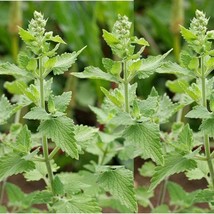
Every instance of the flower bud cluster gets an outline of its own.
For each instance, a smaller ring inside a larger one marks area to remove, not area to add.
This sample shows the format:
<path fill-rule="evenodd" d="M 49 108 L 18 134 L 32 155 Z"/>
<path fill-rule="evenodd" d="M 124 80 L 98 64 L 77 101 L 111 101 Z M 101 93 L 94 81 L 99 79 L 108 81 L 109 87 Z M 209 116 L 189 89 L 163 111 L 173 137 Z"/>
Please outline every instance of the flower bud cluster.
<path fill-rule="evenodd" d="M 36 37 L 42 37 L 45 31 L 45 28 L 47 20 L 45 20 L 43 15 L 40 13 L 36 11 L 34 13 L 34 17 L 30 22 L 28 28 L 29 32 Z"/>
<path fill-rule="evenodd" d="M 124 16 L 118 15 L 118 19 L 115 23 L 113 27 L 113 31 L 112 29 L 113 34 L 117 35 L 118 39 L 122 39 L 127 38 L 130 36 L 131 22 L 128 21 L 128 17 L 126 16 Z"/>
<path fill-rule="evenodd" d="M 191 22 L 190 26 L 190 30 L 194 32 L 197 36 L 203 35 L 203 37 L 206 33 L 207 29 L 208 19 L 206 18 L 204 13 L 198 10 L 196 10 L 196 16 Z"/>

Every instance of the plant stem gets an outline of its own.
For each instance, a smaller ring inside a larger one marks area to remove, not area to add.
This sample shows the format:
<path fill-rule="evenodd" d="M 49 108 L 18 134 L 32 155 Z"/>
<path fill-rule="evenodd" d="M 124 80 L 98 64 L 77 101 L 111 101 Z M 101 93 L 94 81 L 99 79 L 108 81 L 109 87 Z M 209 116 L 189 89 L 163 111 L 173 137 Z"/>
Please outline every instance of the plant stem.
<path fill-rule="evenodd" d="M 49 160 L 51 160 L 57 153 L 60 149 L 60 148 L 56 146 L 50 154 L 49 156 Z"/>
<path fill-rule="evenodd" d="M 1 186 L 0 195 L 0 205 L 2 205 L 3 204 L 4 194 L 5 187 L 6 183 L 6 179 L 5 178 L 2 182 Z"/>
<path fill-rule="evenodd" d="M 45 161 L 48 174 L 48 178 L 50 183 L 52 192 L 53 192 L 53 174 L 49 159 L 48 145 L 47 138 L 48 137 L 44 136 L 43 135 L 42 140 L 43 154 Z M 44 86 L 43 69 L 42 61 L 42 57 L 40 57 L 39 60 L 39 72 L 40 90 L 40 107 L 44 109 L 45 109 L 45 101 Z"/>
<path fill-rule="evenodd" d="M 122 64 L 123 66 L 124 83 L 124 89 L 125 105 L 125 110 L 128 114 L 129 112 L 129 99 L 128 88 L 129 84 L 128 79 L 128 75 L 126 65 L 126 61 L 124 60 Z"/>
<path fill-rule="evenodd" d="M 210 176 L 212 188 L 214 188 L 214 170 L 210 154 L 210 145 L 209 136 L 206 134 L 204 134 L 204 141 L 205 153 L 207 160 L 208 165 L 210 173 Z M 205 57 L 201 56 L 201 78 L 202 94 L 202 102 L 203 106 L 207 108 L 206 90 L 206 80 L 204 68 L 204 58 Z"/>

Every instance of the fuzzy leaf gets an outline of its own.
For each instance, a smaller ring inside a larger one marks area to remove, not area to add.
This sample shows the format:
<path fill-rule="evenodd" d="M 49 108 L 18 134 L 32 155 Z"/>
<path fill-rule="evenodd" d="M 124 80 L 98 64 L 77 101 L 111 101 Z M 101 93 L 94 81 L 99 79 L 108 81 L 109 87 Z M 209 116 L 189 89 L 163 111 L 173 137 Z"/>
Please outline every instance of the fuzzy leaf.
<path fill-rule="evenodd" d="M 159 107 L 158 110 L 157 115 L 160 121 L 160 123 L 164 123 L 168 122 L 168 121 L 172 115 L 178 111 L 181 107 L 181 105 L 177 103 L 172 103 L 172 102 L 169 97 L 168 97 L 165 93 L 159 103 Z"/>
<path fill-rule="evenodd" d="M 174 93 L 183 93 L 185 92 L 184 88 L 188 88 L 189 85 L 187 81 L 182 79 L 177 79 L 172 81 L 168 80 L 166 83 L 166 85 L 170 90 L 171 91 Z M 182 84 L 184 87 L 181 87 Z"/>
<path fill-rule="evenodd" d="M 160 66 L 162 62 L 171 51 L 171 50 L 166 53 L 162 55 L 155 56 L 151 56 L 146 59 L 141 59 L 142 63 L 140 67 L 138 72 L 138 76 L 141 80 L 142 77 L 143 79 L 145 75 L 144 72 L 149 72 L 148 74 L 150 75 L 154 73 L 156 69 Z"/>
<path fill-rule="evenodd" d="M 24 125 L 24 126 L 20 132 L 17 137 L 16 143 L 16 147 L 20 150 L 19 151 L 28 154 L 26 153 L 30 152 L 31 146 L 31 132 L 28 130 L 27 125 Z"/>
<path fill-rule="evenodd" d="M 24 117 L 25 119 L 34 120 L 47 120 L 51 118 L 50 114 L 49 114 L 45 111 L 46 110 L 40 107 L 33 107 Z"/>
<path fill-rule="evenodd" d="M 185 117 L 199 119 L 205 119 L 212 118 L 212 114 L 203 106 L 195 106 L 194 108 L 185 115 Z"/>
<path fill-rule="evenodd" d="M 19 27 L 19 34 L 22 40 L 27 43 L 33 41 L 37 39 L 33 36 L 33 35 L 29 33 L 30 32 L 23 29 L 24 28 Z"/>
<path fill-rule="evenodd" d="M 157 166 L 155 172 L 154 176 L 152 177 L 150 189 L 153 190 L 164 178 L 174 174 L 182 172 L 186 170 L 190 170 L 195 168 L 197 166 L 195 161 L 190 159 L 188 159 L 184 156 L 178 153 L 172 153 L 172 152 L 166 157 L 164 166 Z"/>
<path fill-rule="evenodd" d="M 109 46 L 115 45 L 119 43 L 119 39 L 113 34 L 108 32 L 105 30 L 103 30 L 103 37 L 106 42 Z"/>
<path fill-rule="evenodd" d="M 170 197 L 170 204 L 173 205 L 184 207 L 188 207 L 192 205 L 194 197 L 197 193 L 196 190 L 194 193 L 194 191 L 190 193 L 186 192 L 181 186 L 173 182 L 168 182 L 167 185 L 167 189 L 169 193 Z"/>
<path fill-rule="evenodd" d="M 64 92 L 64 93 L 58 96 L 55 96 L 54 98 L 54 102 L 56 110 L 60 111 L 61 112 L 65 112 L 65 111 L 71 100 L 72 93 L 70 92 Z"/>
<path fill-rule="evenodd" d="M 122 103 L 118 100 L 116 96 L 112 95 L 109 91 L 102 87 L 101 86 L 101 90 L 109 100 L 110 101 L 116 106 L 120 108 L 122 107 Z"/>
<path fill-rule="evenodd" d="M 28 87 L 26 83 L 24 81 L 18 80 L 14 80 L 16 81 L 9 82 L 5 82 L 4 85 L 4 89 L 5 87 L 8 91 L 9 92 L 12 94 L 13 94 L 21 95 L 22 93 L 22 89 L 21 91 L 19 86 L 22 85 L 22 88 L 26 88 Z"/>
<path fill-rule="evenodd" d="M 78 151 L 76 142 L 74 137 L 74 133 L 73 122 L 70 118 L 66 117 L 59 117 L 57 118 L 53 118 L 49 120 L 43 121 L 38 128 L 39 132 L 48 138 L 49 138 L 55 142 L 57 146 L 61 148 L 62 150 L 72 157 L 78 159 Z"/>
<path fill-rule="evenodd" d="M 32 204 L 46 204 L 50 203 L 53 196 L 54 195 L 50 192 L 46 190 L 42 190 L 44 191 L 37 191 L 30 194 L 33 194 Z"/>
<path fill-rule="evenodd" d="M 59 177 L 57 176 L 55 176 L 53 182 L 53 191 L 55 195 L 63 195 L 64 193 L 64 187 Z"/>
<path fill-rule="evenodd" d="M 99 169 L 99 173 L 100 173 L 97 181 L 98 183 L 105 191 L 110 192 L 113 197 L 120 201 L 120 203 L 128 208 L 130 212 L 135 212 L 137 208 L 136 199 L 135 200 L 133 181 L 133 172 L 129 170 L 122 167 L 116 167 L 110 166 L 112 167 L 108 167 L 104 166 L 106 167 L 101 167 L 101 169 Z"/>
<path fill-rule="evenodd" d="M 181 28 L 181 33 L 183 37 L 187 42 L 191 42 L 195 40 L 197 38 L 195 34 L 194 34 L 189 30 L 182 26 L 180 26 Z"/>
<path fill-rule="evenodd" d="M 0 163 L 0 181 L 1 181 L 5 178 L 9 177 L 9 176 L 24 172 L 34 169 L 34 164 L 32 161 L 26 160 L 21 156 L 18 154 L 14 153 L 10 153 L 6 155 L 2 157 L 1 156 Z"/>
<path fill-rule="evenodd" d="M 85 49 L 83 48 L 77 52 L 69 53 L 65 53 L 60 56 L 57 56 L 56 59 L 55 66 L 54 64 L 53 71 L 54 75 L 58 75 L 62 74 L 69 69 L 72 65 L 73 64 L 74 64 L 77 59 L 77 56 Z"/>
<path fill-rule="evenodd" d="M 178 75 L 183 76 L 183 75 L 191 77 L 195 77 L 194 72 L 192 72 L 192 71 L 182 67 L 176 63 L 171 62 L 169 61 L 170 62 L 165 62 L 160 66 L 162 67 L 157 68 L 156 72 L 159 73 L 166 73 Z"/>
<path fill-rule="evenodd" d="M 24 77 L 28 76 L 28 75 L 26 71 L 21 69 L 17 66 L 15 64 L 7 63 L 4 63 L 0 64 L 0 74 L 3 75 L 11 75 L 15 77 Z"/>
<path fill-rule="evenodd" d="M 199 192 L 198 193 L 195 197 L 194 200 L 195 203 L 203 203 L 214 202 L 214 191 L 209 189 L 205 189 L 203 190 L 202 190 Z"/>
<path fill-rule="evenodd" d="M 177 144 L 178 142 L 180 149 L 181 147 L 181 150 L 189 152 L 192 150 L 193 144 L 193 132 L 190 128 L 188 123 L 187 125 L 184 126 L 180 134 L 179 133 Z"/>
<path fill-rule="evenodd" d="M 148 122 L 140 124 L 132 125 L 125 129 L 124 136 L 126 140 L 129 144 L 136 148 L 139 152 L 139 153 L 151 158 L 154 161 L 159 164 L 163 164 L 163 157 L 159 136 L 159 129 L 157 124 L 156 124 Z"/>
<path fill-rule="evenodd" d="M 47 174 L 47 170 L 45 162 L 35 162 L 35 167 L 34 169 L 29 171 L 25 173 L 24 174 L 25 179 L 28 181 L 38 181 L 42 179 L 46 178 Z M 56 172 L 58 168 L 58 166 L 54 163 L 53 159 L 51 162 L 50 160 L 51 167 L 53 172 Z"/>
<path fill-rule="evenodd" d="M 136 192 L 136 196 L 138 203 L 144 207 L 148 207 L 151 202 L 150 201 L 150 197 L 151 199 L 154 195 L 154 193 L 149 191 L 148 190 L 147 188 L 143 187 L 139 187 L 134 191 Z"/>
<path fill-rule="evenodd" d="M 58 34 L 57 36 L 53 36 L 49 39 L 48 40 L 58 43 L 66 44 L 63 40 Z"/>
<path fill-rule="evenodd" d="M 83 142 L 88 141 L 94 138 L 97 133 L 98 133 L 98 129 L 91 127 L 81 125 L 78 125 L 74 126 L 74 128 L 75 138 L 77 142 Z"/>
<path fill-rule="evenodd" d="M 197 168 L 193 169 L 189 171 L 188 171 L 185 173 L 188 178 L 188 180 L 200 180 L 208 175 L 209 171 L 209 169 L 207 163 L 204 161 L 197 161 Z"/>
<path fill-rule="evenodd" d="M 100 213 L 101 209 L 98 205 L 97 200 L 94 199 L 89 196 L 81 194 L 82 195 L 76 195 L 72 196 L 72 199 L 66 198 L 59 198 L 58 201 L 55 202 L 53 206 L 54 210 L 58 213 Z"/>
<path fill-rule="evenodd" d="M 3 95 L 0 99 L 0 107 L 1 111 L 0 116 L 0 124 L 2 124 L 6 123 L 7 120 L 18 110 L 19 110 L 20 107 L 19 106 L 10 104 L 10 103 L 7 98 Z"/>
<path fill-rule="evenodd" d="M 148 177 L 152 177 L 154 175 L 155 171 L 155 164 L 153 162 L 149 161 L 149 162 L 144 163 L 141 168 L 138 169 L 139 172 L 141 176 Z"/>
<path fill-rule="evenodd" d="M 6 183 L 6 190 L 8 198 L 11 204 L 16 205 L 20 206 L 19 205 L 19 204 L 25 197 L 25 195 L 19 187 L 11 183 Z"/>
<path fill-rule="evenodd" d="M 83 72 L 72 72 L 71 74 L 79 78 L 83 78 L 96 79 L 101 79 L 113 82 L 118 82 L 117 78 L 116 78 L 112 75 L 108 73 L 104 72 L 100 69 L 96 67 L 90 66 L 89 66 L 85 68 Z"/>
<path fill-rule="evenodd" d="M 204 120 L 201 125 L 199 129 L 203 132 L 204 132 L 204 134 L 211 136 L 209 137 L 214 137 L 214 125 L 213 127 L 214 122 L 214 118 L 211 118 Z"/>

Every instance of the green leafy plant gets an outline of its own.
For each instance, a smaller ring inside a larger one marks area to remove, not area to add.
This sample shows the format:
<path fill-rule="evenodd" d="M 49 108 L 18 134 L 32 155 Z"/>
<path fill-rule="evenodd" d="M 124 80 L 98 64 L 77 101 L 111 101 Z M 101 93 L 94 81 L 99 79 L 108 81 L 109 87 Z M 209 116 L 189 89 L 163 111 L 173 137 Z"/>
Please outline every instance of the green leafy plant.
<path fill-rule="evenodd" d="M 159 128 L 159 123 L 168 121 L 171 115 L 178 111 L 181 106 L 177 104 L 173 104 L 170 100 L 167 95 L 159 96 L 154 88 L 150 95 L 146 100 L 142 100 L 136 96 L 137 83 L 134 83 L 136 78 L 144 79 L 152 75 L 161 64 L 170 51 L 163 55 L 155 56 L 151 56 L 146 59 L 142 58 L 141 55 L 148 43 L 145 39 L 131 36 L 131 24 L 126 16 L 119 15 L 118 19 L 115 23 L 111 33 L 103 29 L 103 38 L 111 49 L 117 60 L 113 61 L 112 59 L 106 58 L 102 60 L 105 71 L 100 68 L 92 66 L 87 67 L 83 72 L 76 73 L 72 72 L 72 75 L 82 78 L 101 79 L 116 83 L 117 88 L 108 90 L 102 87 L 101 90 L 105 96 L 104 102 L 100 108 L 90 106 L 91 110 L 96 114 L 99 122 L 104 125 L 104 131 L 106 136 L 110 139 L 106 142 L 99 143 L 99 147 L 103 146 L 102 152 L 99 152 L 99 159 L 98 164 L 101 165 L 108 163 L 110 159 L 107 159 L 108 156 L 117 156 L 121 162 L 128 161 L 130 166 L 126 164 L 128 168 L 133 169 L 133 162 L 129 160 L 139 156 L 146 158 L 151 158 L 157 165 L 163 165 L 164 161 L 163 156 L 163 149 L 160 141 Z M 104 205 L 113 207 L 119 211 L 124 212 L 123 208 L 115 206 L 114 199 L 110 202 L 103 199 Z M 129 212 L 136 211 L 136 205 L 127 207 Z M 116 150 L 116 152 L 111 151 L 113 144 Z M 128 173 L 134 173 L 129 170 L 124 168 Z M 132 198 L 134 195 L 129 194 Z M 113 192 L 109 191 L 114 196 Z"/>
<path fill-rule="evenodd" d="M 91 66 L 85 68 L 83 72 L 72 72 L 71 74 L 79 78 L 100 79 L 114 83 L 114 87 L 109 89 L 100 87 L 105 97 L 101 107 L 90 106 L 91 110 L 96 114 L 98 122 L 103 126 L 103 130 L 81 125 L 75 125 L 72 119 L 66 116 L 66 111 L 71 99 L 71 92 L 65 92 L 60 95 L 55 95 L 52 90 L 52 83 L 51 72 L 55 75 L 61 75 L 70 68 L 84 48 L 77 52 L 56 55 L 60 44 L 65 44 L 61 37 L 54 36 L 52 32 L 45 32 L 46 21 L 41 13 L 34 11 L 34 18 L 30 21 L 27 31 L 19 27 L 19 35 L 27 47 L 18 55 L 18 65 L 7 63 L 0 64 L 0 75 L 13 75 L 15 80 L 11 82 L 6 82 L 4 86 L 14 96 L 11 102 L 4 94 L 0 99 L 1 112 L 0 117 L 0 124 L 6 124 L 15 113 L 27 106 L 29 110 L 23 117 L 27 120 L 39 121 L 36 132 L 31 131 L 27 124 L 13 123 L 7 133 L 0 133 L 0 181 L 4 181 L 1 191 L 7 193 L 8 203 L 0 205 L 0 212 L 41 212 L 35 205 L 46 203 L 48 212 L 93 213 L 101 212 L 102 208 L 109 207 L 120 212 L 137 212 L 137 203 L 144 207 L 149 206 L 152 212 L 203 212 L 209 210 L 198 208 L 197 203 L 209 202 L 211 212 L 213 208 L 213 190 L 214 186 L 213 155 L 210 144 L 213 135 L 213 79 L 210 74 L 213 69 L 213 58 L 212 41 L 214 37 L 213 31 L 207 31 L 208 20 L 203 13 L 197 10 L 196 17 L 192 21 L 189 30 L 181 26 L 181 33 L 188 45 L 188 49 L 182 52 L 180 56 L 180 64 L 164 60 L 170 51 L 162 55 L 142 58 L 142 53 L 149 44 L 145 39 L 132 36 L 131 23 L 126 16 L 118 15 L 118 19 L 115 23 L 111 32 L 103 30 L 103 37 L 114 55 L 114 60 L 107 58 L 102 59 L 103 68 Z M 172 101 L 167 94 L 159 95 L 154 87 L 147 98 L 143 99 L 137 96 L 137 79 L 145 79 L 157 72 L 175 74 L 177 79 L 166 83 L 170 90 L 176 94 L 175 98 L 180 98 L 179 102 Z M 76 172 L 59 172 L 59 168 L 53 159 L 60 150 L 73 159 L 79 159 L 83 153 L 89 153 L 93 155 L 94 159 L 90 161 L 80 170 Z M 198 189 L 192 192 L 187 192 L 177 183 L 169 181 L 170 176 L 183 171 L 189 180 L 206 178 L 208 184 L 206 189 Z M 7 177 L 22 173 L 27 181 L 34 181 L 43 180 L 46 185 L 44 190 L 36 191 L 26 194 L 17 186 L 7 181 Z M 150 186 L 134 186 L 133 161 L 134 157 L 140 157 L 146 161 L 138 171 L 142 176 L 152 177 Z M 198 132 L 193 131 L 190 124 L 182 122 L 180 116 L 187 105 L 194 106 L 185 116 L 192 119 L 202 119 Z M 158 202 L 155 206 L 151 200 L 154 195 L 154 191 L 161 182 L 165 182 Z M 165 124 L 172 122 L 171 130 L 164 130 Z M 166 204 L 164 198 L 168 190 L 170 201 Z M 173 123 L 173 116 L 177 113 L 177 121 Z M 114 163 L 115 158 L 119 164 Z"/>
<path fill-rule="evenodd" d="M 181 26 L 181 34 L 189 47 L 182 51 L 180 55 L 180 64 L 169 62 L 164 62 L 161 67 L 157 69 L 157 73 L 168 73 L 176 75 L 178 78 L 172 81 L 167 81 L 166 85 L 172 92 L 176 93 L 175 99 L 180 98 L 179 103 L 184 107 L 191 104 L 193 107 L 185 116 L 186 118 L 197 119 L 201 120 L 198 133 L 193 131 L 189 124 L 184 124 L 181 120 L 183 111 L 181 111 L 177 121 L 173 123 L 170 133 L 166 133 L 162 132 L 161 136 L 165 148 L 164 153 L 164 165 L 153 167 L 152 173 L 148 175 L 152 177 L 149 191 L 153 190 L 164 180 L 164 191 L 161 192 L 161 198 L 157 207 L 153 208 L 154 211 L 159 212 L 163 211 L 168 213 L 170 210 L 174 212 L 203 212 L 207 209 L 202 209 L 197 206 L 198 203 L 208 203 L 211 211 L 213 210 L 213 179 L 213 154 L 210 142 L 213 136 L 212 131 L 212 109 L 213 77 L 210 75 L 213 69 L 213 51 L 212 49 L 213 31 L 207 31 L 208 20 L 203 12 L 197 10 L 195 18 L 191 22 L 189 30 Z M 180 185 L 173 182 L 168 182 L 169 176 L 176 174 L 181 172 L 184 172 L 188 180 L 197 180 L 206 179 L 207 183 L 207 188 L 202 190 L 200 189 L 190 192 L 186 192 Z M 165 204 L 165 191 L 168 191 L 170 198 L 169 205 Z M 146 170 L 147 164 L 144 164 L 140 170 L 143 175 L 147 176 Z M 208 200 L 208 195 L 211 196 Z"/>

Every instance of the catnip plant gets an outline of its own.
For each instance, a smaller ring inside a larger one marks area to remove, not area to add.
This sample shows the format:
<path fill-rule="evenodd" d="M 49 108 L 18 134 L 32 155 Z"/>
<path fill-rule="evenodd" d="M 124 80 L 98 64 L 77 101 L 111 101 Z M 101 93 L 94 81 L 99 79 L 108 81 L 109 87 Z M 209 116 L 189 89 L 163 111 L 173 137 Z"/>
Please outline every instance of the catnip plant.
<path fill-rule="evenodd" d="M 99 155 L 98 168 L 100 170 L 100 165 L 109 161 L 108 156 L 112 157 L 115 156 L 120 160 L 121 164 L 136 157 L 140 156 L 146 159 L 152 159 L 153 162 L 160 166 L 164 164 L 163 149 L 160 139 L 159 128 L 161 123 L 167 122 L 171 116 L 179 110 L 182 106 L 179 104 L 173 104 L 167 95 L 159 96 L 154 87 L 146 100 L 139 99 L 136 94 L 137 85 L 135 78 L 144 79 L 155 73 L 155 69 L 159 68 L 165 58 L 170 52 L 157 56 L 151 56 L 147 58 L 142 58 L 142 54 L 144 50 L 149 44 L 145 39 L 136 37 L 131 35 L 131 23 L 126 16 L 119 15 L 117 20 L 114 25 L 111 32 L 103 30 L 103 37 L 115 56 L 116 61 L 109 58 L 102 58 L 104 71 L 100 68 L 92 66 L 86 67 L 83 72 L 72 73 L 72 75 L 80 78 L 101 79 L 115 83 L 117 87 L 113 89 L 108 90 L 102 87 L 101 89 L 105 96 L 105 98 L 101 108 L 90 106 L 90 108 L 97 116 L 99 123 L 104 125 L 104 133 L 98 133 L 102 136 L 105 132 L 106 140 L 98 143 L 102 151 L 95 154 Z M 121 212 L 124 212 L 124 207 L 120 206 L 115 206 L 114 201 L 109 202 L 103 201 L 103 205 L 110 205 Z M 148 190 L 140 187 L 135 191 L 137 196 Z M 104 166 L 108 173 L 112 172 L 116 173 L 119 169 L 112 169 L 112 166 L 108 169 Z M 128 212 L 136 211 L 135 207 L 129 203 Z M 115 194 L 112 188 L 110 191 L 113 199 Z M 133 200 L 134 194 L 132 193 L 129 200 Z M 128 173 L 128 169 L 123 167 L 123 171 Z M 133 165 L 127 167 L 133 169 Z M 89 146 L 88 151 L 92 151 Z M 118 199 L 122 205 L 124 204 Z M 122 169 L 120 165 L 120 171 Z"/>
<path fill-rule="evenodd" d="M 193 108 L 184 116 L 187 118 L 202 120 L 198 132 L 193 131 L 189 124 L 179 121 L 174 122 L 170 132 L 160 132 L 164 147 L 164 165 L 160 166 L 156 166 L 151 163 L 145 163 L 140 170 L 142 175 L 151 177 L 151 184 L 149 188 L 151 193 L 163 180 L 165 185 L 164 190 L 168 191 L 170 199 L 168 205 L 164 199 L 165 192 L 162 192 L 162 198 L 159 204 L 151 206 L 155 212 L 213 212 L 213 190 L 214 186 L 213 179 L 213 153 L 211 145 L 213 134 L 213 78 L 211 74 L 214 67 L 213 60 L 212 40 L 214 39 L 214 35 L 213 31 L 207 31 L 208 20 L 203 12 L 196 10 L 195 17 L 191 21 L 189 29 L 181 26 L 181 33 L 186 42 L 187 46 L 180 54 L 180 65 L 172 62 L 164 62 L 156 71 L 159 73 L 168 73 L 176 75 L 177 79 L 168 81 L 166 84 L 169 89 L 176 94 L 174 99 L 179 101 L 183 108 L 190 105 Z M 184 172 L 188 180 L 196 180 L 205 179 L 207 182 L 207 188 L 203 189 L 198 189 L 191 192 L 187 192 L 177 183 L 171 181 L 167 181 L 170 176 L 182 172 Z M 196 206 L 200 203 L 208 203 L 209 209 L 203 209 Z M 147 173 L 145 169 L 152 168 L 151 173 Z M 147 199 L 151 199 L 153 195 L 149 193 Z"/>

